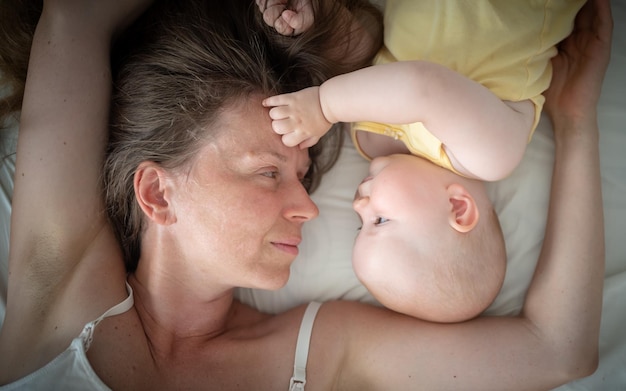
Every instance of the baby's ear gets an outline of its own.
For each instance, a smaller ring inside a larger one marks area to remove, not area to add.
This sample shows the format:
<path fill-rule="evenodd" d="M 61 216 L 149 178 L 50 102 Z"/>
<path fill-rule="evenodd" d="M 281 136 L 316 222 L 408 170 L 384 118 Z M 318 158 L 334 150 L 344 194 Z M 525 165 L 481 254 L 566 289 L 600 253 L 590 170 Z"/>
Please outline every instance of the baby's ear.
<path fill-rule="evenodd" d="M 447 191 L 451 208 L 448 217 L 449 224 L 452 228 L 461 233 L 465 233 L 471 231 L 477 224 L 479 220 L 479 209 L 474 199 L 466 188 L 462 185 L 455 183 L 447 187 Z"/>
<path fill-rule="evenodd" d="M 134 188 L 138 204 L 147 217 L 158 224 L 168 225 L 173 223 L 177 220 L 171 205 L 168 201 L 169 197 L 166 184 L 167 184 L 166 176 L 162 168 L 155 163 L 151 162 L 142 162 L 138 167 L 134 177 Z"/>

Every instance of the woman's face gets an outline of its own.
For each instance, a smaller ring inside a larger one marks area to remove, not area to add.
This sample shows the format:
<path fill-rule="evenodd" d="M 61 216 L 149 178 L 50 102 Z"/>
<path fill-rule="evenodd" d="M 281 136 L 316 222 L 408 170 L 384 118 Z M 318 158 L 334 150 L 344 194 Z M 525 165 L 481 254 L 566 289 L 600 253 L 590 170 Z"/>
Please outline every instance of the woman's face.
<path fill-rule="evenodd" d="M 267 109 L 261 106 L 261 97 L 257 96 L 245 102 L 225 110 L 216 126 L 220 127 L 217 137 L 203 146 L 188 172 L 177 174 L 174 206 L 176 215 L 175 228 L 179 246 L 189 267 L 208 284 L 222 284 L 226 287 L 234 286 L 275 289 L 284 285 L 288 279 L 290 265 L 298 254 L 298 246 L 301 241 L 301 230 L 303 223 L 317 216 L 318 210 L 301 184 L 310 164 L 307 150 L 284 147 L 279 136 L 272 131 Z"/>

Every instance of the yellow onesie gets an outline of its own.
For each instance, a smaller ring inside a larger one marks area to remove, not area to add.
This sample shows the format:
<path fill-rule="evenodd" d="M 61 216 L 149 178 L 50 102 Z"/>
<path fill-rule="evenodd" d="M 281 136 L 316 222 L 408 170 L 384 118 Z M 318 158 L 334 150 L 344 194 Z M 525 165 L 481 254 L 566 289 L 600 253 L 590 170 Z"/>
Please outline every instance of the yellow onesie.
<path fill-rule="evenodd" d="M 542 94 L 550 84 L 552 72 L 550 59 L 557 53 L 556 44 L 568 36 L 572 30 L 575 17 L 585 0 L 387 0 L 384 19 L 384 47 L 377 56 L 375 64 L 412 60 L 426 60 L 444 65 L 485 86 L 502 100 L 516 101 L 531 100 L 535 106 L 535 120 L 531 134 L 538 123 L 544 100 Z M 355 135 L 357 131 L 367 131 L 394 137 L 403 141 L 413 154 L 424 157 L 443 167 L 454 170 L 439 140 L 431 134 L 421 123 L 398 125 L 358 122 L 352 126 L 352 138 L 356 147 L 363 156 L 370 159 L 360 148 Z"/>

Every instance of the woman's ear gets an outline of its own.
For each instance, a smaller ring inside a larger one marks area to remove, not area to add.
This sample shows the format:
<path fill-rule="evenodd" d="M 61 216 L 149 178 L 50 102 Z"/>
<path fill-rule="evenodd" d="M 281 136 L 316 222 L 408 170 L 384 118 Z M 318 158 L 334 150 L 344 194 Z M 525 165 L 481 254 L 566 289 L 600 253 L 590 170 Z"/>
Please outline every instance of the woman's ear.
<path fill-rule="evenodd" d="M 477 224 L 479 220 L 479 209 L 474 199 L 466 188 L 462 185 L 455 183 L 447 187 L 447 191 L 451 208 L 448 219 L 450 226 L 457 231 L 462 233 L 466 233 L 472 230 Z"/>
<path fill-rule="evenodd" d="M 138 167 L 134 176 L 134 188 L 138 204 L 147 217 L 158 224 L 167 225 L 174 223 L 176 219 L 173 209 L 169 201 L 169 196 L 165 172 L 160 166 L 153 162 L 142 162 Z"/>

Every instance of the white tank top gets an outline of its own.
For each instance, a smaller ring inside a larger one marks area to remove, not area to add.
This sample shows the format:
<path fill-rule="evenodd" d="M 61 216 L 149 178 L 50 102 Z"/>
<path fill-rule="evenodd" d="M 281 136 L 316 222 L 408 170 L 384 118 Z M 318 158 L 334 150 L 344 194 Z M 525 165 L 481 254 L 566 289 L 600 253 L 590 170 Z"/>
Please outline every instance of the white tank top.
<path fill-rule="evenodd" d="M 128 296 L 125 300 L 111 308 L 95 320 L 86 324 L 78 337 L 74 338 L 68 348 L 43 367 L 28 375 L 12 383 L 0 387 L 0 391 L 19 390 L 43 390 L 47 391 L 54 390 L 64 391 L 83 390 L 110 390 L 97 375 L 87 359 L 86 354 L 92 342 L 95 329 L 99 322 L 108 317 L 124 313 L 133 307 L 134 303 L 132 287 L 126 282 Z"/>
<path fill-rule="evenodd" d="M 0 387 L 0 391 L 20 390 L 39 391 L 51 391 L 55 390 L 64 391 L 110 391 L 111 389 L 100 379 L 91 366 L 86 356 L 88 350 L 93 340 L 93 334 L 97 325 L 105 318 L 121 314 L 132 308 L 134 304 L 132 287 L 126 282 L 128 296 L 125 300 L 111 308 L 95 320 L 90 322 L 85 325 L 80 335 L 73 340 L 68 348 L 43 367 L 28 375 L 12 383 Z M 313 301 L 308 306 L 303 317 L 298 337 L 294 362 L 294 372 L 289 385 L 289 391 L 303 391 L 306 380 L 306 368 L 310 338 L 314 321 L 318 310 L 321 304 Z"/>

